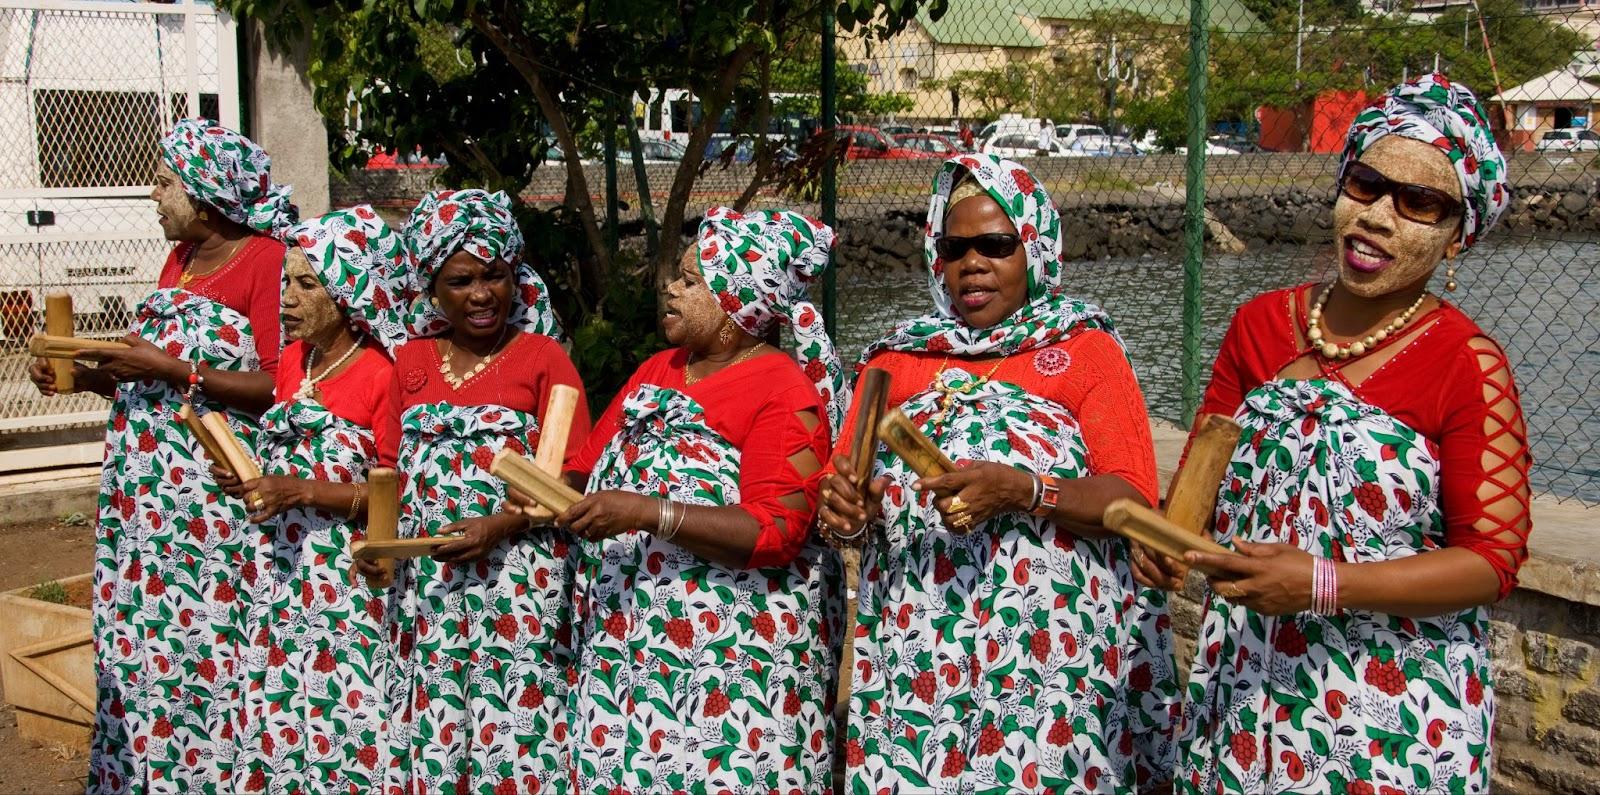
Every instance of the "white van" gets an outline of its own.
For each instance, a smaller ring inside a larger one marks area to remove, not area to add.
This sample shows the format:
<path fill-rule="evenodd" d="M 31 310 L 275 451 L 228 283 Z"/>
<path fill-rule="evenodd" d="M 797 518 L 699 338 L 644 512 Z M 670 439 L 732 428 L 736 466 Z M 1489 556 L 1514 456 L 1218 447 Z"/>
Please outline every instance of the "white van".
<path fill-rule="evenodd" d="M 1046 120 L 1035 118 L 1027 118 L 1015 113 L 1007 113 L 1001 115 L 999 119 L 985 126 L 977 135 L 977 142 L 981 152 L 984 144 L 1001 137 L 1018 135 L 1033 136 L 1036 142 L 1041 123 Z"/>

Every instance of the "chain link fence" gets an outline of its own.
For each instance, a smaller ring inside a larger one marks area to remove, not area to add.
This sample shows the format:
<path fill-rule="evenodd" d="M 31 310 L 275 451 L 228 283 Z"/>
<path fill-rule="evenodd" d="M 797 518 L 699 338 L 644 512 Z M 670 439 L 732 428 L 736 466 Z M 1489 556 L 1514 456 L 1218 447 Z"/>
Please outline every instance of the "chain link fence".
<path fill-rule="evenodd" d="M 1600 503 L 1600 162 L 1600 58 L 1596 58 L 1597 8 L 1580 2 L 1429 0 L 1412 4 L 1271 0 L 1209 0 L 1210 66 L 1205 110 L 1207 235 L 1202 283 L 1201 361 L 1211 362 L 1234 308 L 1259 293 L 1333 275 L 1332 216 L 1335 170 L 1345 131 L 1361 106 L 1397 82 L 1438 68 L 1485 99 L 1510 165 L 1516 198 L 1497 231 L 1459 260 L 1461 289 L 1449 296 L 1505 347 L 1515 366 L 1532 438 L 1537 491 Z M 1189 3 L 1161 1 L 953 0 L 943 18 L 922 17 L 887 42 L 839 34 L 840 72 L 851 71 L 876 95 L 894 97 L 895 113 L 843 119 L 840 130 L 851 146 L 838 176 L 839 325 L 845 350 L 857 351 L 895 320 L 927 309 L 921 231 L 934 162 L 957 151 L 990 151 L 1028 164 L 1064 212 L 1070 289 L 1105 306 L 1120 323 L 1153 417 L 1185 423 L 1182 324 Z"/>
<path fill-rule="evenodd" d="M 44 399 L 27 380 L 26 338 L 41 326 L 45 295 L 62 290 L 72 295 L 77 331 L 80 336 L 117 336 L 130 327 L 133 311 L 153 287 L 170 245 L 162 238 L 149 197 L 158 158 L 156 142 L 176 119 L 199 115 L 238 125 L 238 71 L 234 25 L 208 5 L 38 0 L 0 1 L 0 129 L 7 144 L 0 152 L 0 401 L 0 436 L 104 422 L 105 400 L 91 395 Z"/>

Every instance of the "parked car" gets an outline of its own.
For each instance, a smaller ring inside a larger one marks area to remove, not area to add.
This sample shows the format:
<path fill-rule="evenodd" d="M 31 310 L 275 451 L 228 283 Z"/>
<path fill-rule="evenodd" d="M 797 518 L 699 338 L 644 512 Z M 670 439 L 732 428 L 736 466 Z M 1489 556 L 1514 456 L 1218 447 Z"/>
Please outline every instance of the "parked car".
<path fill-rule="evenodd" d="M 834 133 L 845 146 L 845 160 L 880 159 L 903 160 L 933 159 L 941 156 L 929 152 L 905 148 L 894 144 L 877 128 L 861 125 L 842 125 L 834 128 Z"/>
<path fill-rule="evenodd" d="M 1079 135 L 1066 144 L 1067 156 L 1088 157 L 1137 156 L 1143 154 L 1135 144 L 1122 136 L 1096 135 Z"/>
<path fill-rule="evenodd" d="M 712 136 L 708 141 L 704 155 L 704 160 L 711 162 L 720 160 L 733 140 L 733 136 L 718 133 Z M 741 136 L 731 158 L 734 163 L 745 164 L 753 162 L 755 157 L 755 142 L 753 138 Z M 790 147 L 773 142 L 778 147 L 773 156 L 773 161 L 780 165 L 788 163 L 796 158 L 796 154 Z"/>
<path fill-rule="evenodd" d="M 1237 153 L 1258 153 L 1264 151 L 1258 144 L 1243 136 L 1218 134 L 1207 137 L 1208 143 L 1231 150 Z M 1212 153 L 1208 149 L 1208 154 Z"/>
<path fill-rule="evenodd" d="M 909 133 L 894 136 L 894 144 L 900 147 L 929 153 L 941 158 L 947 158 L 965 152 L 954 139 L 941 135 L 930 133 Z"/>
<path fill-rule="evenodd" d="M 682 160 L 686 152 L 686 147 L 682 144 L 675 141 L 652 139 L 645 139 L 641 142 L 641 153 L 645 163 L 675 163 Z M 619 150 L 619 160 L 631 160 L 631 153 Z"/>
<path fill-rule="evenodd" d="M 1535 147 L 1537 151 L 1564 151 L 1568 152 L 1585 151 L 1600 151 L 1600 133 L 1588 129 L 1578 130 L 1569 129 L 1565 130 L 1553 130 L 1544 134 Z"/>
<path fill-rule="evenodd" d="M 1056 139 L 1069 143 L 1076 138 L 1086 136 L 1098 136 L 1103 137 L 1107 135 L 1104 129 L 1098 125 L 1075 124 L 1062 124 L 1055 127 Z"/>
<path fill-rule="evenodd" d="M 995 137 L 986 141 L 979 147 L 979 151 L 1012 159 L 1037 156 L 1037 134 L 1008 134 Z M 1054 141 L 1048 157 L 1065 157 L 1070 156 L 1065 145 L 1059 139 Z"/>

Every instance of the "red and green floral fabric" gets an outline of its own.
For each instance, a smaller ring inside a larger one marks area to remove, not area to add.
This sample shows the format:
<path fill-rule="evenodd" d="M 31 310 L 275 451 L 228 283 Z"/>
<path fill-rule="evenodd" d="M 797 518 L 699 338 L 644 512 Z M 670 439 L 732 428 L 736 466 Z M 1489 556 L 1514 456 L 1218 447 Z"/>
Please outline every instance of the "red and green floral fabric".
<path fill-rule="evenodd" d="M 858 603 L 852 699 L 846 747 L 849 791 L 1133 793 L 1140 782 L 1164 780 L 1172 760 L 1171 715 L 1178 694 L 1164 596 L 1136 585 L 1128 564 L 1129 545 L 1121 538 L 1087 539 L 1022 513 L 997 515 L 964 536 L 947 530 L 929 495 L 911 490 L 917 477 L 898 456 L 881 449 L 874 474 L 890 476 L 882 522 L 865 549 Z M 952 458 L 990 461 L 1070 479 L 1089 475 L 1088 455 L 1075 419 L 1064 407 L 1005 382 L 978 379 L 962 365 L 950 365 L 933 386 L 907 399 L 900 409 Z M 939 417 L 946 394 L 953 396 L 947 413 Z"/>
<path fill-rule="evenodd" d="M 403 792 L 452 795 L 557 791 L 566 780 L 567 715 L 566 694 L 570 674 L 570 592 L 567 573 L 568 535 L 548 528 L 538 528 L 502 541 L 485 559 L 469 564 L 444 564 L 426 556 L 402 563 L 396 570 L 395 668 L 389 689 L 389 783 Z M 495 454 L 505 448 L 527 456 L 537 448 L 539 428 L 535 415 L 501 406 L 430 403 L 409 407 L 402 418 L 400 538 L 431 536 L 452 522 L 496 513 L 505 499 L 505 485 L 488 471 Z"/>
<path fill-rule="evenodd" d="M 228 793 L 235 791 L 231 720 L 238 710 L 238 653 L 246 631 L 243 576 L 250 536 L 244 504 L 222 493 L 209 475 L 207 456 L 177 417 L 183 394 L 161 381 L 121 383 L 112 404 L 98 508 L 92 613 L 97 701 L 90 753 L 88 791 L 95 793 L 159 792 Z M 227 307 L 181 289 L 156 290 L 138 307 L 132 331 L 175 357 L 221 370 L 250 371 L 260 368 L 248 320 Z M 255 422 L 203 397 L 198 412 L 223 411 L 246 450 L 255 450 Z"/>
<path fill-rule="evenodd" d="M 1494 708 L 1485 610 L 1474 609 L 1431 618 L 1406 618 L 1354 609 L 1335 616 L 1263 616 L 1212 595 L 1208 601 L 1183 710 L 1178 790 L 1185 793 L 1489 792 Z M 1440 470 L 1436 445 L 1387 413 L 1356 398 L 1345 385 L 1323 380 L 1275 380 L 1250 392 L 1236 414 L 1244 432 L 1220 492 L 1215 529 L 1221 542 L 1285 543 L 1342 562 L 1372 562 L 1402 558 L 1440 547 L 1444 537 L 1438 497 Z"/>
<path fill-rule="evenodd" d="M 833 670 L 839 625 L 837 557 L 811 541 L 789 566 L 732 570 L 641 530 L 597 542 L 579 541 L 573 551 L 576 637 L 580 651 L 571 697 L 573 793 L 739 792 L 822 792 L 831 789 Z M 588 490 L 619 489 L 691 505 L 737 505 L 740 453 L 708 424 L 702 407 L 683 392 L 645 384 L 624 399 L 624 429 L 611 440 L 593 470 Z"/>

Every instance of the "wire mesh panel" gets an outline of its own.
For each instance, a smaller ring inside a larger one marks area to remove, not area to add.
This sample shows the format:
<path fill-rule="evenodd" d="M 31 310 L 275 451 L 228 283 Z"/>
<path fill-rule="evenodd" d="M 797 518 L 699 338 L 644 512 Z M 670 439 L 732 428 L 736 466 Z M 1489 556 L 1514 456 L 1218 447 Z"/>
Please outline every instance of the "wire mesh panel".
<path fill-rule="evenodd" d="M 103 421 L 104 400 L 91 395 L 42 399 L 27 380 L 26 338 L 41 326 L 45 295 L 62 290 L 72 295 L 78 335 L 115 337 L 130 328 L 133 311 L 153 287 L 170 244 L 163 239 L 149 195 L 158 161 L 157 141 L 176 119 L 198 115 L 238 124 L 234 24 L 207 5 L 14 0 L 0 4 L 0 134 L 7 143 L 0 155 L 0 346 L 0 434 Z"/>
<path fill-rule="evenodd" d="M 1592 3 L 1501 0 L 1362 3 L 1356 0 L 1211 0 L 1205 184 L 1207 227 L 1202 350 L 1210 362 L 1235 308 L 1260 292 L 1329 277 L 1335 272 L 1332 215 L 1339 153 L 1356 112 L 1403 79 L 1438 70 L 1471 87 L 1484 102 L 1510 166 L 1515 198 L 1499 229 L 1458 261 L 1460 290 L 1448 295 L 1504 347 L 1516 370 L 1532 438 L 1537 490 L 1600 502 L 1600 305 L 1600 132 L 1600 23 Z M 839 176 L 840 325 L 845 349 L 857 350 L 898 318 L 928 309 L 921 237 L 929 183 L 939 160 L 958 151 L 988 151 L 1024 162 L 1064 211 L 1070 290 L 1102 304 L 1119 320 L 1153 416 L 1182 422 L 1181 311 L 1189 3 L 1166 0 L 955 0 L 937 21 L 926 15 L 886 42 L 840 33 L 840 106 L 849 110 L 838 133 L 849 145 Z M 1444 295 L 1442 267 L 1434 291 Z"/>

